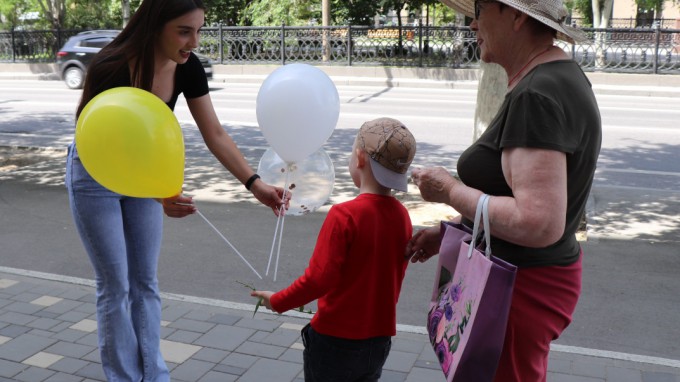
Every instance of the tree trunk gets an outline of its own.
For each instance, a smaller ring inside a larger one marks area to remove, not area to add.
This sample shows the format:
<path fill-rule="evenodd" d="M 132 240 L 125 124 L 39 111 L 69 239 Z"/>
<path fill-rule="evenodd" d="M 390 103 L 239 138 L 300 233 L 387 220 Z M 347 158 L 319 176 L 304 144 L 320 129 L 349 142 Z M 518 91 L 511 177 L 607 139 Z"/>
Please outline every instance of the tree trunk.
<path fill-rule="evenodd" d="M 330 35 L 328 29 L 322 29 L 322 61 L 327 62 L 331 59 L 331 46 L 329 40 Z M 330 0 L 322 0 L 322 26 L 326 27 L 330 26 L 330 17 L 331 13 Z"/>
<path fill-rule="evenodd" d="M 508 79 L 505 70 L 499 65 L 492 63 L 486 63 L 480 60 L 480 65 L 481 77 L 479 81 L 476 106 L 473 130 L 473 142 L 476 141 L 487 128 L 492 120 L 496 115 L 504 99 L 507 89 L 507 85 Z"/>
<path fill-rule="evenodd" d="M 130 14 L 130 4 L 129 0 L 122 0 L 122 13 L 123 23 L 122 27 L 124 28 L 127 24 L 129 22 Z"/>

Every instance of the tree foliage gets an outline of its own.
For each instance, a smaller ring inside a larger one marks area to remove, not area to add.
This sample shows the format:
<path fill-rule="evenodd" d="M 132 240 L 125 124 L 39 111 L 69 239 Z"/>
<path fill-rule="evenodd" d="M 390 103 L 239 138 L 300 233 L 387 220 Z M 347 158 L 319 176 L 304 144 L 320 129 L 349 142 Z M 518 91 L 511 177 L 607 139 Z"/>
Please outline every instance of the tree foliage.
<path fill-rule="evenodd" d="M 294 26 L 305 25 L 309 25 L 311 18 L 320 18 L 320 8 L 316 15 L 311 4 L 316 3 L 309 0 L 279 0 L 275 1 L 267 0 L 254 0 L 248 5 L 240 16 L 240 25 L 269 26 L 285 24 Z"/>

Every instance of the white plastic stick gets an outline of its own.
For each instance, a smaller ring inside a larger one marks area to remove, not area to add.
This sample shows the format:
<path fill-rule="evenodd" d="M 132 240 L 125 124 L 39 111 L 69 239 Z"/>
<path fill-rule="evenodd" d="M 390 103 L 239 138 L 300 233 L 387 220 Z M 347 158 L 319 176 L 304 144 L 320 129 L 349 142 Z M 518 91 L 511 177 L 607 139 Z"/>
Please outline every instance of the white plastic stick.
<path fill-rule="evenodd" d="M 275 266 L 274 275 L 273 281 L 276 281 L 280 254 L 281 245 L 282 241 L 283 231 L 285 219 L 285 214 L 284 214 L 281 220 L 281 227 L 279 239 Z"/>
<path fill-rule="evenodd" d="M 271 262 L 273 255 L 274 249 L 276 242 L 278 230 L 282 215 L 281 216 L 282 208 L 281 206 L 279 209 L 279 213 L 277 219 L 276 225 L 271 248 L 265 275 L 268 275 L 269 270 Z M 284 191 L 284 196 L 285 194 L 285 189 Z"/>
<path fill-rule="evenodd" d="M 244 257 L 231 243 L 205 216 L 197 209 L 196 211 L 200 217 L 202 217 L 207 224 L 215 230 L 215 231 L 238 255 L 255 274 L 261 279 L 262 279 L 262 277 L 252 266 Z"/>

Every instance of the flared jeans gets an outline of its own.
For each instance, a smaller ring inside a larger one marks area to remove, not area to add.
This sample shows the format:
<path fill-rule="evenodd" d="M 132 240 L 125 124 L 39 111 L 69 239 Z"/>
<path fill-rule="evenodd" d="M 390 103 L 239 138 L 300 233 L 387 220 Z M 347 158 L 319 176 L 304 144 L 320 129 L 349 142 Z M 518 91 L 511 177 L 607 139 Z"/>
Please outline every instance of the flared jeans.
<path fill-rule="evenodd" d="M 67 156 L 66 182 L 72 212 L 75 224 L 94 269 L 96 282 L 96 307 L 98 330 L 98 343 L 104 372 L 108 381 L 170 381 L 169 373 L 160 351 L 161 302 L 158 287 L 157 270 L 162 234 L 163 213 L 161 204 L 152 199 L 132 198 L 115 193 L 98 184 L 88 173 L 81 162 L 73 143 Z"/>

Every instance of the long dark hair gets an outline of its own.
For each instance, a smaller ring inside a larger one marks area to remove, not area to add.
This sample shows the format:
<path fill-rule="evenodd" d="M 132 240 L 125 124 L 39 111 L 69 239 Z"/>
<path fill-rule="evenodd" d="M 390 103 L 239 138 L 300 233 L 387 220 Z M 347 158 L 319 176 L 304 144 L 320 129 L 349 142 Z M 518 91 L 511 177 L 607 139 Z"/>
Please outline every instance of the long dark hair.
<path fill-rule="evenodd" d="M 134 65 L 131 72 L 131 86 L 150 91 L 153 83 L 155 56 L 155 45 L 162 30 L 166 23 L 196 9 L 206 9 L 202 0 L 144 0 L 132 17 L 127 25 L 116 38 L 93 57 L 88 70 L 84 85 L 82 96 L 75 116 L 78 117 L 85 106 L 92 98 L 101 92 L 110 88 L 112 81 L 120 76 L 121 70 L 127 70 L 130 60 L 134 60 Z"/>

